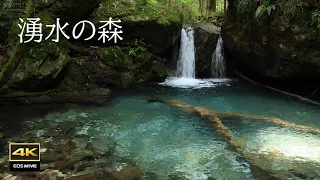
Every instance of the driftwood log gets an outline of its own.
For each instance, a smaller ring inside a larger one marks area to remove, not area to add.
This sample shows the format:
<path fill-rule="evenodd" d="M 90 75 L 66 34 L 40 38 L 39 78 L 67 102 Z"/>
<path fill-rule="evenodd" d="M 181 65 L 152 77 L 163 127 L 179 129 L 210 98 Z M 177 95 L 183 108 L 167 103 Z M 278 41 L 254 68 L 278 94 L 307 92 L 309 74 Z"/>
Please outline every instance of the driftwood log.
<path fill-rule="evenodd" d="M 240 138 L 236 137 L 221 121 L 219 117 L 223 118 L 238 119 L 255 119 L 255 120 L 271 122 L 282 125 L 292 127 L 296 129 L 310 131 L 309 127 L 303 126 L 301 127 L 292 123 L 287 122 L 283 120 L 278 119 L 261 117 L 257 116 L 248 116 L 237 113 L 225 113 L 217 112 L 207 108 L 194 106 L 187 104 L 181 102 L 177 100 L 166 100 L 154 97 L 155 96 L 149 96 L 145 99 L 150 102 L 160 102 L 183 110 L 191 114 L 195 114 L 208 121 L 211 122 L 217 132 L 226 139 L 227 144 L 229 149 L 235 152 L 244 157 L 249 164 L 253 174 L 256 178 L 261 179 L 266 179 L 270 180 L 277 179 L 282 180 L 289 179 L 296 176 L 298 174 L 303 176 L 308 177 L 308 173 L 302 168 L 291 169 L 273 170 L 270 164 L 276 159 L 281 159 L 285 160 L 282 154 L 275 152 L 271 152 L 267 154 L 258 154 L 252 153 L 246 150 L 246 146 L 244 141 Z M 318 131 L 311 128 L 311 132 L 318 132 Z"/>

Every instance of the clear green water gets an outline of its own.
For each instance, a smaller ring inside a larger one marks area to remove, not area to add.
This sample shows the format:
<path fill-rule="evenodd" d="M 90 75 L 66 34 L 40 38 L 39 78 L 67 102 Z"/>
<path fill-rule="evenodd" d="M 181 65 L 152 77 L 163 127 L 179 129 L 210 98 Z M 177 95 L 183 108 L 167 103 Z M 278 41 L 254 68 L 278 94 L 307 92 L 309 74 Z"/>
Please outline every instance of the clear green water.
<path fill-rule="evenodd" d="M 236 153 L 227 150 L 225 140 L 216 133 L 212 126 L 196 116 L 187 114 L 177 109 L 164 104 L 156 103 L 149 103 L 144 100 L 145 96 L 152 95 L 169 99 L 177 99 L 189 104 L 211 108 L 218 111 L 232 111 L 248 114 L 282 118 L 294 123 L 320 128 L 320 108 L 299 102 L 295 99 L 239 82 L 234 81 L 227 83 L 223 83 L 214 87 L 197 89 L 177 88 L 156 85 L 152 86 L 132 89 L 119 89 L 113 91 L 113 98 L 109 103 L 99 107 L 79 108 L 54 112 L 37 119 L 42 122 L 46 120 L 49 124 L 57 124 L 70 121 L 72 123 L 72 117 L 79 116 L 85 118 L 86 126 L 76 127 L 79 133 L 87 133 L 91 136 L 111 136 L 117 141 L 116 154 L 133 160 L 143 171 L 156 173 L 160 179 L 167 179 L 169 173 L 182 172 L 186 178 L 194 180 L 206 180 L 210 177 L 223 180 L 243 179 L 248 180 L 253 179 L 249 166 L 245 161 L 241 160 Z M 248 120 L 240 121 L 222 120 L 237 136 L 246 140 L 248 149 L 260 153 L 275 151 L 283 153 L 288 161 L 297 160 L 305 163 L 311 173 L 320 176 L 320 137 L 318 136 L 299 132 L 268 123 L 254 122 Z M 273 163 L 271 168 L 280 169 L 286 166 L 286 161 Z"/>

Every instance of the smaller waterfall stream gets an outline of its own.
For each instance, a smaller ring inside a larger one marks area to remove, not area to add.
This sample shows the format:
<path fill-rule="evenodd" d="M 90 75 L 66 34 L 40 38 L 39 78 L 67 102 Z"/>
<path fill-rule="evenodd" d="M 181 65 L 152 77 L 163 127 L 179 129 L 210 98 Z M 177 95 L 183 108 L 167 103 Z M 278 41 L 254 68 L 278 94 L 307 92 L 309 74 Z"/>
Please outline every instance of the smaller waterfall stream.
<path fill-rule="evenodd" d="M 217 43 L 216 48 L 214 52 L 212 57 L 211 68 L 212 76 L 215 78 L 224 78 L 225 76 L 225 60 L 224 56 L 223 41 L 221 37 L 222 36 L 220 36 Z"/>

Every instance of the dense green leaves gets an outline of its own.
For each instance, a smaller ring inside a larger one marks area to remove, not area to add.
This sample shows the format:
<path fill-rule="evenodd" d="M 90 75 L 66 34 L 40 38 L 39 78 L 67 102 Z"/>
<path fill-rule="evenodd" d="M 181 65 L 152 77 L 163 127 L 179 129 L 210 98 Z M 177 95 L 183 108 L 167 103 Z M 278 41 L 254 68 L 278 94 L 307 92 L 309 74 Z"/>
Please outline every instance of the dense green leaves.
<path fill-rule="evenodd" d="M 273 5 L 267 5 L 264 4 L 260 5 L 257 9 L 255 14 L 256 18 L 258 18 L 262 17 L 265 13 L 269 16 L 270 16 L 272 11 L 276 9 L 276 5 L 272 4 Z"/>
<path fill-rule="evenodd" d="M 312 25 L 313 25 L 320 29 L 320 11 L 315 11 L 317 12 L 313 12 L 311 18 L 312 16 Z"/>

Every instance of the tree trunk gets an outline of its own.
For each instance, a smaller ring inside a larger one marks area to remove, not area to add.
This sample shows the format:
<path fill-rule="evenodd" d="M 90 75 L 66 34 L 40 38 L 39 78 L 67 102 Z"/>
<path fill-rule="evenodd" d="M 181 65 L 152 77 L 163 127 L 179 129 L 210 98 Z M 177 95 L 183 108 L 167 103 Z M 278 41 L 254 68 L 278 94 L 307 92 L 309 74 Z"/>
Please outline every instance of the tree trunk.
<path fill-rule="evenodd" d="M 209 6 L 208 10 L 209 8 L 209 11 L 214 12 L 216 12 L 216 0 L 208 0 L 209 2 L 208 1 Z"/>
<path fill-rule="evenodd" d="M 172 0 L 168 0 L 168 7 L 171 8 L 172 8 Z"/>
<path fill-rule="evenodd" d="M 14 47 L 13 52 L 12 50 L 11 56 L 9 60 L 3 68 L 3 69 L 0 73 L 0 89 L 5 85 L 20 63 L 20 57 L 22 53 L 24 48 L 24 44 L 20 44 L 20 41 L 18 41 Z M 28 0 L 27 2 L 25 16 L 24 14 L 24 19 L 33 16 L 35 5 L 35 0 Z"/>
<path fill-rule="evenodd" d="M 199 10 L 202 16 L 203 8 L 202 0 L 199 0 Z"/>

